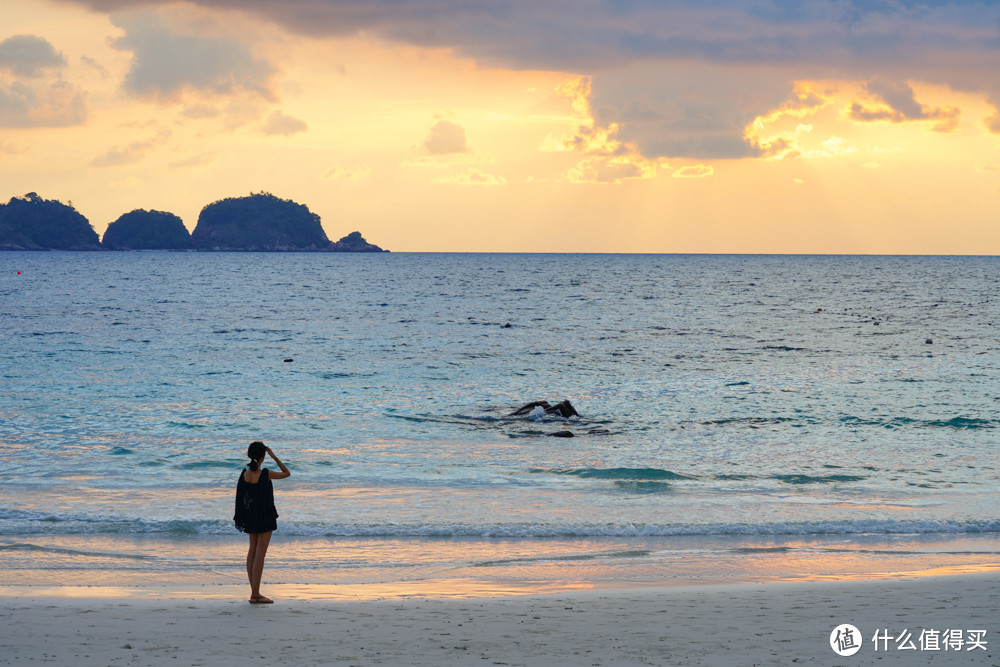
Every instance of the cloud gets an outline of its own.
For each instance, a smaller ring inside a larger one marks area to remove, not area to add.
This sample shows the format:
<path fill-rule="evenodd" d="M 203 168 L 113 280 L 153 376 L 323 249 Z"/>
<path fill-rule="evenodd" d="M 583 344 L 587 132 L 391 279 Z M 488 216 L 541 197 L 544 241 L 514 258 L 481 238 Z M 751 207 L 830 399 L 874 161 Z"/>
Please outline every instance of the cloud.
<path fill-rule="evenodd" d="M 704 178 L 714 175 L 714 167 L 707 165 L 692 165 L 688 166 L 682 167 L 674 171 L 672 175 L 675 178 Z"/>
<path fill-rule="evenodd" d="M 850 105 L 849 116 L 855 121 L 866 122 L 888 121 L 894 123 L 931 120 L 938 121 L 932 128 L 939 132 L 950 132 L 957 129 L 961 110 L 953 107 L 936 108 L 923 105 L 916 101 L 914 91 L 909 84 L 875 81 L 867 84 L 865 88 L 874 101 L 859 102 L 855 101 Z"/>
<path fill-rule="evenodd" d="M 997 112 L 986 118 L 983 121 L 984 126 L 992 133 L 996 134 L 1000 134 L 1000 111 Z"/>
<path fill-rule="evenodd" d="M 197 120 L 203 119 L 216 118 L 222 115 L 222 112 L 217 108 L 213 106 L 205 104 L 197 104 L 184 108 L 179 114 L 185 118 Z"/>
<path fill-rule="evenodd" d="M 66 65 L 65 58 L 44 38 L 32 35 L 18 35 L 7 38 L 0 43 L 0 69 L 7 69 L 15 75 L 21 77 L 37 77 L 43 75 L 46 70 L 62 68 Z"/>
<path fill-rule="evenodd" d="M 811 132 L 813 126 L 800 122 L 814 117 L 836 101 L 836 89 L 821 82 L 799 81 L 793 85 L 793 97 L 772 110 L 756 117 L 745 128 L 743 133 L 746 144 L 755 151 L 755 156 L 770 159 L 785 159 L 799 157 L 804 151 L 799 145 L 800 136 Z M 776 131 L 772 128 L 788 121 L 797 122 L 794 131 Z"/>
<path fill-rule="evenodd" d="M 597 155 L 614 155 L 636 151 L 626 146 L 616 138 L 620 128 L 616 122 L 603 126 L 597 124 L 591 107 L 592 85 L 592 78 L 588 76 L 579 76 L 556 87 L 555 94 L 569 101 L 572 110 L 580 116 L 577 127 L 571 132 L 557 137 L 548 135 L 539 147 L 542 152 L 576 151 Z"/>
<path fill-rule="evenodd" d="M 427 137 L 422 146 L 424 150 L 432 155 L 444 155 L 469 152 L 470 150 L 466 143 L 466 136 L 464 128 L 456 123 L 445 120 L 440 120 L 432 126 Z"/>
<path fill-rule="evenodd" d="M 90 164 L 96 167 L 114 167 L 131 165 L 142 161 L 151 153 L 161 146 L 170 136 L 170 131 L 162 130 L 155 136 L 147 140 L 134 142 L 123 148 L 112 148 L 105 153 L 93 159 Z"/>
<path fill-rule="evenodd" d="M 587 74 L 593 77 L 592 107 L 595 128 L 617 128 L 616 139 L 651 157 L 729 158 L 770 156 L 782 147 L 751 144 L 743 132 L 749 123 L 776 108 L 788 97 L 789 82 L 798 80 L 909 81 L 1000 95 L 1000 69 L 995 66 L 1000 50 L 1000 3 L 977 0 L 844 0 L 836 2 L 825 0 L 667 0 L 659 3 L 646 0 L 573 0 L 464 2 L 460 0 L 425 0 L 401 3 L 395 0 L 254 0 L 192 0 L 205 7 L 249 12 L 297 33 L 317 37 L 368 37 L 448 50 L 486 67 Z M 102 11 L 166 3 L 170 0 L 74 0 Z M 905 95 L 872 108 L 862 105 L 855 113 L 899 112 L 901 118 L 916 119 Z M 938 117 L 924 119 L 937 131 L 950 131 L 958 123 L 958 114 L 942 107 Z"/>
<path fill-rule="evenodd" d="M 273 96 L 270 79 L 275 71 L 267 61 L 255 59 L 246 46 L 235 40 L 226 38 L 174 34 L 162 25 L 155 14 L 144 13 L 116 18 L 116 24 L 125 31 L 125 35 L 114 40 L 111 45 L 120 50 L 133 52 L 132 62 L 123 84 L 124 90 L 135 96 L 169 101 L 176 100 L 189 91 L 219 95 L 231 95 L 242 92 L 272 100 Z"/>
<path fill-rule="evenodd" d="M 431 182 L 435 184 L 443 184 L 469 186 L 495 186 L 506 185 L 507 181 L 504 177 L 484 172 L 483 170 L 473 167 L 469 167 L 454 173 L 444 175 L 434 178 Z"/>
<path fill-rule="evenodd" d="M 0 42 L 0 72 L 6 71 L 12 78 L 0 81 L 0 127 L 40 128 L 45 127 L 64 127 L 82 124 L 86 120 L 88 111 L 85 93 L 73 85 L 60 79 L 57 71 L 67 66 L 66 60 L 46 39 L 32 35 L 16 35 Z"/>
<path fill-rule="evenodd" d="M 308 125 L 303 121 L 287 115 L 275 109 L 269 116 L 262 130 L 265 134 L 272 135 L 292 136 L 297 133 L 307 131 Z"/>
<path fill-rule="evenodd" d="M 60 81 L 47 85 L 30 85 L 15 81 L 8 85 L 0 81 L 0 127 L 40 128 L 45 127 L 63 127 L 83 124 L 86 120 L 88 112 L 85 94 L 70 84 Z"/>
<path fill-rule="evenodd" d="M 567 172 L 567 180 L 572 183 L 582 184 L 605 183 L 620 184 L 627 180 L 646 179 L 654 178 L 657 173 L 658 164 L 654 161 L 648 160 L 639 156 L 601 156 L 584 159 Z"/>
<path fill-rule="evenodd" d="M 502 0 L 475 3 L 458 0 L 427 0 L 401 3 L 396 0 L 255 0 L 196 0 L 198 5 L 254 12 L 296 33 L 324 37 L 339 37 L 368 34 L 421 46 L 450 48 L 490 66 L 571 71 L 584 71 L 654 61 L 760 64 L 860 65 L 878 64 L 922 68 L 995 48 L 1000 7 L 993 3 L 969 0 L 914 2 L 799 0 L 729 0 L 670 0 L 665 2 L 593 0 L 582 5 L 578 0 L 552 0 L 542 3 Z M 76 0 L 80 4 L 104 11 L 168 3 L 172 0 Z M 980 70 L 990 69 L 990 64 L 979 60 Z"/>
<path fill-rule="evenodd" d="M 80 61 L 87 67 L 98 73 L 102 77 L 110 76 L 108 70 L 100 64 L 100 62 L 93 58 L 86 55 L 81 55 Z"/>
<path fill-rule="evenodd" d="M 544 152 L 555 152 L 570 151 L 583 153 L 589 156 L 567 171 L 566 177 L 569 182 L 578 184 L 595 183 L 611 183 L 620 184 L 626 180 L 654 178 L 657 174 L 658 161 L 643 156 L 635 144 L 620 141 L 617 137 L 620 127 L 615 122 L 605 126 L 598 125 L 593 116 L 590 99 L 592 93 L 590 77 L 578 77 L 558 87 L 556 93 L 570 101 L 571 108 L 582 117 L 574 132 L 557 137 L 549 135 L 538 148 Z"/>

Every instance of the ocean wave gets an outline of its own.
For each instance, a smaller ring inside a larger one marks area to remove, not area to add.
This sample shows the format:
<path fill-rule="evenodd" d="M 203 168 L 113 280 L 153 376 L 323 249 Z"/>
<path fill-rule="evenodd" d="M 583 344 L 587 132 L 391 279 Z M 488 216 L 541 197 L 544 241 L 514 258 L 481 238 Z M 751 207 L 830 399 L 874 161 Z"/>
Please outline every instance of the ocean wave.
<path fill-rule="evenodd" d="M 749 417 L 734 417 L 714 419 L 701 422 L 705 426 L 723 426 L 736 425 L 740 426 L 745 425 L 751 428 L 757 428 L 764 425 L 778 425 L 791 422 L 812 423 L 816 421 L 807 418 L 787 417 Z"/>
<path fill-rule="evenodd" d="M 149 560 L 155 557 L 142 554 L 115 552 L 84 550 L 38 545 L 27 543 L 0 543 L 0 552 L 7 551 L 13 551 L 43 553 L 76 556 L 93 557 L 114 558 L 118 558 L 130 560 Z"/>
<path fill-rule="evenodd" d="M 694 480 L 698 477 L 673 472 L 669 470 L 654 468 L 629 468 L 619 467 L 605 469 L 595 468 L 561 469 L 535 468 L 530 469 L 529 473 L 538 474 L 567 475 L 587 479 L 594 479 L 614 481 L 652 481 L 675 480 Z"/>
<path fill-rule="evenodd" d="M 491 567 L 500 565 L 523 564 L 529 564 L 545 562 L 562 562 L 593 561 L 605 559 L 641 558 L 649 555 L 653 552 L 646 550 L 629 550 L 623 551 L 601 552 L 597 553 L 556 555 L 549 554 L 531 557 L 517 557 L 497 559 L 472 563 L 473 567 Z"/>
<path fill-rule="evenodd" d="M 669 490 L 668 481 L 684 481 L 707 480 L 726 481 L 775 480 L 781 483 L 799 485 L 840 483 L 866 480 L 867 476 L 844 474 L 815 475 L 799 474 L 767 475 L 735 474 L 721 474 L 706 477 L 679 473 L 664 469 L 652 468 L 611 468 L 605 469 L 593 468 L 565 469 L 533 468 L 527 471 L 532 474 L 561 475 L 612 482 L 619 488 L 638 492 L 660 492 Z M 826 465 L 830 468 L 838 468 L 839 466 Z"/>
<path fill-rule="evenodd" d="M 1000 519 L 957 521 L 868 519 L 812 522 L 675 524 L 629 523 L 406 523 L 388 522 L 372 524 L 281 522 L 278 533 L 289 536 L 370 538 L 465 538 L 506 539 L 606 537 L 765 536 L 947 534 L 951 535 L 1000 533 Z M 180 537 L 238 534 L 231 521 L 218 519 L 194 520 L 147 520 L 30 513 L 21 511 L 0 511 L 0 532 L 9 537 L 35 535 L 160 535 Z"/>
<path fill-rule="evenodd" d="M 788 475 L 778 475 L 770 476 L 769 479 L 774 479 L 789 484 L 811 484 L 815 483 L 826 484 L 830 483 L 858 481 L 866 479 L 866 476 L 848 475 L 836 475 L 814 476 L 799 474 L 790 474 Z"/>
<path fill-rule="evenodd" d="M 904 427 L 930 428 L 969 429 L 984 429 L 995 428 L 1000 424 L 1000 420 L 956 416 L 949 419 L 936 419 L 928 420 L 903 417 L 895 417 L 880 419 L 863 418 L 851 416 L 846 416 L 839 419 L 842 423 L 855 426 L 872 426 L 893 429 Z"/>

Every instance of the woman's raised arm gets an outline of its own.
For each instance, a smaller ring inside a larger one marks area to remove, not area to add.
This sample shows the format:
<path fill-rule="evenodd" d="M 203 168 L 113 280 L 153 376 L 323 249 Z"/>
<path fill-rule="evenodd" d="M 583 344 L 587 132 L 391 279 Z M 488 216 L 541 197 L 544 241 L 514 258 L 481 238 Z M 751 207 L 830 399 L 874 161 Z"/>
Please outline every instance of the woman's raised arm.
<path fill-rule="evenodd" d="M 269 447 L 266 450 L 267 454 L 271 457 L 280 468 L 280 472 L 270 473 L 269 478 L 273 480 L 276 479 L 280 479 L 289 477 L 291 473 L 288 469 L 274 453 Z"/>

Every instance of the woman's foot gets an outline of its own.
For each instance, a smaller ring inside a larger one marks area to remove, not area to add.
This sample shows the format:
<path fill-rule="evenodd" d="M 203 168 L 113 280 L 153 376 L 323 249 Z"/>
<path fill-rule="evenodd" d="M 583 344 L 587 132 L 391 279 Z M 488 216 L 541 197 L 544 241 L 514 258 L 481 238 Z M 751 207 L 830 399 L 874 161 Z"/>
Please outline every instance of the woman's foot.
<path fill-rule="evenodd" d="M 252 604 L 269 604 L 273 603 L 273 600 L 262 595 L 252 595 L 249 601 Z"/>

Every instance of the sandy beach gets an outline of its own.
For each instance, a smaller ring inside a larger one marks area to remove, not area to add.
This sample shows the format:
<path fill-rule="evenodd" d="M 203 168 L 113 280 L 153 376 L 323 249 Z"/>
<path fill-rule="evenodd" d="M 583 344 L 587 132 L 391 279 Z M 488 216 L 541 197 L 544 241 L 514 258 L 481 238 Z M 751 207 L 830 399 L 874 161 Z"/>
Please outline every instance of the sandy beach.
<path fill-rule="evenodd" d="M 278 601 L 272 605 L 251 605 L 244 599 L 149 590 L 139 597 L 92 589 L 55 589 L 6 593 L 0 620 L 0 664 L 149 665 L 323 664 L 368 665 L 781 665 L 797 663 L 828 665 L 909 664 L 913 665 L 1000 665 L 1000 640 L 997 623 L 1000 580 L 995 573 L 869 581 L 827 581 L 583 591 L 556 594 L 457 599 L 439 597 L 348 601 L 305 597 L 305 591 L 275 587 L 268 590 Z M 863 636 L 859 652 L 843 658 L 831 649 L 830 633 L 843 622 L 856 626 Z M 881 638 L 877 647 L 871 641 L 877 631 Z"/>

